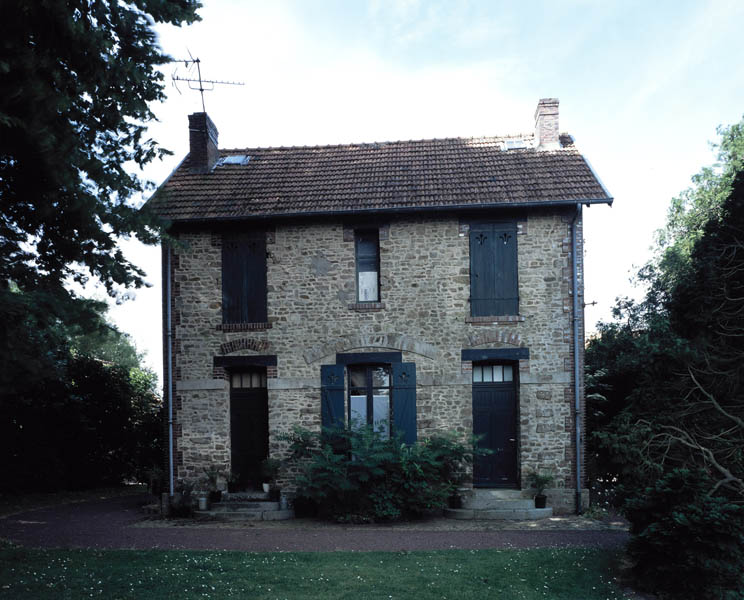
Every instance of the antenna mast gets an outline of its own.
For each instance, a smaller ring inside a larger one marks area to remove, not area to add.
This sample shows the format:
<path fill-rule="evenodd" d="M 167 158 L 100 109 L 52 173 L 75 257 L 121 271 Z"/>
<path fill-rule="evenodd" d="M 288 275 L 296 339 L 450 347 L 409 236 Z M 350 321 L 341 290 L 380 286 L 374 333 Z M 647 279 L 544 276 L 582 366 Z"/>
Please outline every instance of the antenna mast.
<path fill-rule="evenodd" d="M 202 79 L 200 67 L 200 60 L 197 56 L 194 60 L 189 51 L 190 59 L 186 60 L 177 60 L 171 61 L 177 63 L 183 63 L 186 67 L 192 69 L 195 64 L 197 71 L 197 78 L 180 77 L 173 73 L 172 76 L 173 86 L 180 92 L 176 82 L 180 81 L 187 82 L 189 89 L 200 92 L 203 111 L 206 113 L 204 98 L 204 92 L 213 90 L 215 85 L 236 85 L 243 86 L 245 82 L 240 82 L 216 80 L 206 80 Z M 198 87 L 194 85 L 198 83 Z M 205 84 L 209 86 L 205 88 Z"/>

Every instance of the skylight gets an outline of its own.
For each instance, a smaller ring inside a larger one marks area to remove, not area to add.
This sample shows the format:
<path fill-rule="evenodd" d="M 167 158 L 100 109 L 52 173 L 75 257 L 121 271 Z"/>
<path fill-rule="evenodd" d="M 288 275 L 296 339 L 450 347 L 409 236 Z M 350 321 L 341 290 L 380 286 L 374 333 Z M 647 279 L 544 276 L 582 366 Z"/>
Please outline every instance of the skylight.
<path fill-rule="evenodd" d="M 245 165 L 250 161 L 250 156 L 246 155 L 232 155 L 221 158 L 218 164 L 221 165 Z"/>

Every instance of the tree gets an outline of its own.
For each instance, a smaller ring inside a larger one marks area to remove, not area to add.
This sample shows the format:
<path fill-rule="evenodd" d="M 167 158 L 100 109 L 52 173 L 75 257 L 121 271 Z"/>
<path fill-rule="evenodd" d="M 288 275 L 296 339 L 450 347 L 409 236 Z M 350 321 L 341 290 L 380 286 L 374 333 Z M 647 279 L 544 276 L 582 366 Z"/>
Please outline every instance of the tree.
<path fill-rule="evenodd" d="M 194 22 L 199 4 L 191 0 L 134 0 L 126 3 L 113 0 L 37 0 L 33 2 L 4 2 L 0 4 L 0 72 L 3 84 L 0 109 L 0 305 L 8 304 L 11 281 L 21 293 L 33 295 L 30 303 L 64 320 L 78 318 L 86 305 L 73 307 L 78 299 L 66 284 L 70 279 L 84 284 L 92 274 L 114 295 L 118 286 L 142 286 L 144 273 L 124 258 L 116 238 L 134 235 L 148 244 L 157 241 L 157 228 L 128 202 L 132 196 L 151 186 L 130 172 L 167 153 L 146 136 L 146 123 L 154 118 L 150 104 L 164 98 L 162 76 L 156 69 L 170 59 L 159 48 L 152 26 L 156 23 L 178 24 Z"/>
<path fill-rule="evenodd" d="M 39 0 L 0 3 L 0 74 L 3 90 L 0 99 L 0 440 L 6 467 L 4 485 L 20 488 L 92 485 L 132 475 L 160 434 L 150 418 L 160 403 L 153 391 L 153 375 L 131 369 L 140 359 L 124 338 L 102 319 L 103 303 L 83 298 L 71 290 L 71 282 L 83 284 L 95 276 L 114 297 L 125 287 L 144 285 L 144 272 L 126 260 L 117 244 L 119 238 L 135 235 L 146 244 L 158 240 L 158 226 L 135 208 L 132 199 L 153 186 L 133 173 L 167 152 L 146 136 L 146 124 L 154 118 L 150 106 L 163 98 L 163 80 L 156 67 L 169 61 L 158 45 L 153 26 L 159 23 L 177 25 L 194 22 L 199 3 L 191 0 Z M 127 363 L 123 366 L 109 364 L 111 359 Z"/>
<path fill-rule="evenodd" d="M 595 474 L 606 481 L 619 481 L 617 500 L 631 522 L 630 556 L 635 560 L 634 570 L 644 585 L 677 598 L 739 598 L 744 580 L 744 340 L 744 121 L 724 130 L 717 169 L 704 169 L 694 180 L 694 186 L 673 202 L 667 227 L 660 236 L 656 255 L 640 275 L 650 286 L 643 302 L 618 302 L 614 322 L 600 325 L 600 335 L 587 350 L 589 420 L 595 428 L 589 442 Z"/>

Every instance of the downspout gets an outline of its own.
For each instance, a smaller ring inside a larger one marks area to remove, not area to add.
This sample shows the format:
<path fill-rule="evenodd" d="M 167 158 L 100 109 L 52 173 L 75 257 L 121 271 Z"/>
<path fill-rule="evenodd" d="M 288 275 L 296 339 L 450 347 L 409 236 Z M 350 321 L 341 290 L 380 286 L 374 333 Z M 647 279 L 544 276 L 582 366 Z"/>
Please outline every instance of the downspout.
<path fill-rule="evenodd" d="M 578 245 L 577 238 L 577 224 L 582 212 L 581 204 L 577 203 L 574 217 L 571 224 L 572 282 L 573 307 L 572 311 L 573 321 L 573 365 L 575 412 L 574 424 L 575 428 L 576 488 L 576 514 L 580 515 L 582 511 L 581 500 L 581 437 L 582 431 L 580 397 L 580 363 L 579 340 L 579 309 L 578 286 L 578 265 L 579 259 L 577 249 Z"/>
<path fill-rule="evenodd" d="M 171 311 L 171 249 L 168 244 L 166 256 L 166 272 L 165 276 L 166 282 L 166 355 L 167 373 L 166 384 L 168 408 L 168 436 L 169 478 L 169 494 L 172 498 L 174 494 L 174 475 L 173 452 L 173 427 L 172 360 L 172 334 Z"/>

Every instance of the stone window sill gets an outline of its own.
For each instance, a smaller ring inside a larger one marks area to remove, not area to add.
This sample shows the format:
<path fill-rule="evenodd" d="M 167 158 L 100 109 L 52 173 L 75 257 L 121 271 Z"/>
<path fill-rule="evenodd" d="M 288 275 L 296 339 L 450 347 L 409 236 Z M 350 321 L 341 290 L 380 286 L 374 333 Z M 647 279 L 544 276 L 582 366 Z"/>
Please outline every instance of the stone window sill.
<path fill-rule="evenodd" d="M 380 302 L 362 302 L 358 303 L 348 304 L 348 310 L 353 310 L 359 312 L 373 312 L 380 311 L 385 309 L 385 304 Z"/>
<path fill-rule="evenodd" d="M 483 324 L 493 324 L 516 323 L 525 321 L 525 317 L 521 315 L 497 315 L 495 316 L 470 316 L 465 319 L 466 322 L 474 325 Z"/>
<path fill-rule="evenodd" d="M 235 332 L 272 329 L 272 323 L 268 322 L 255 322 L 253 323 L 225 323 L 217 325 L 217 330 L 227 332 Z"/>

